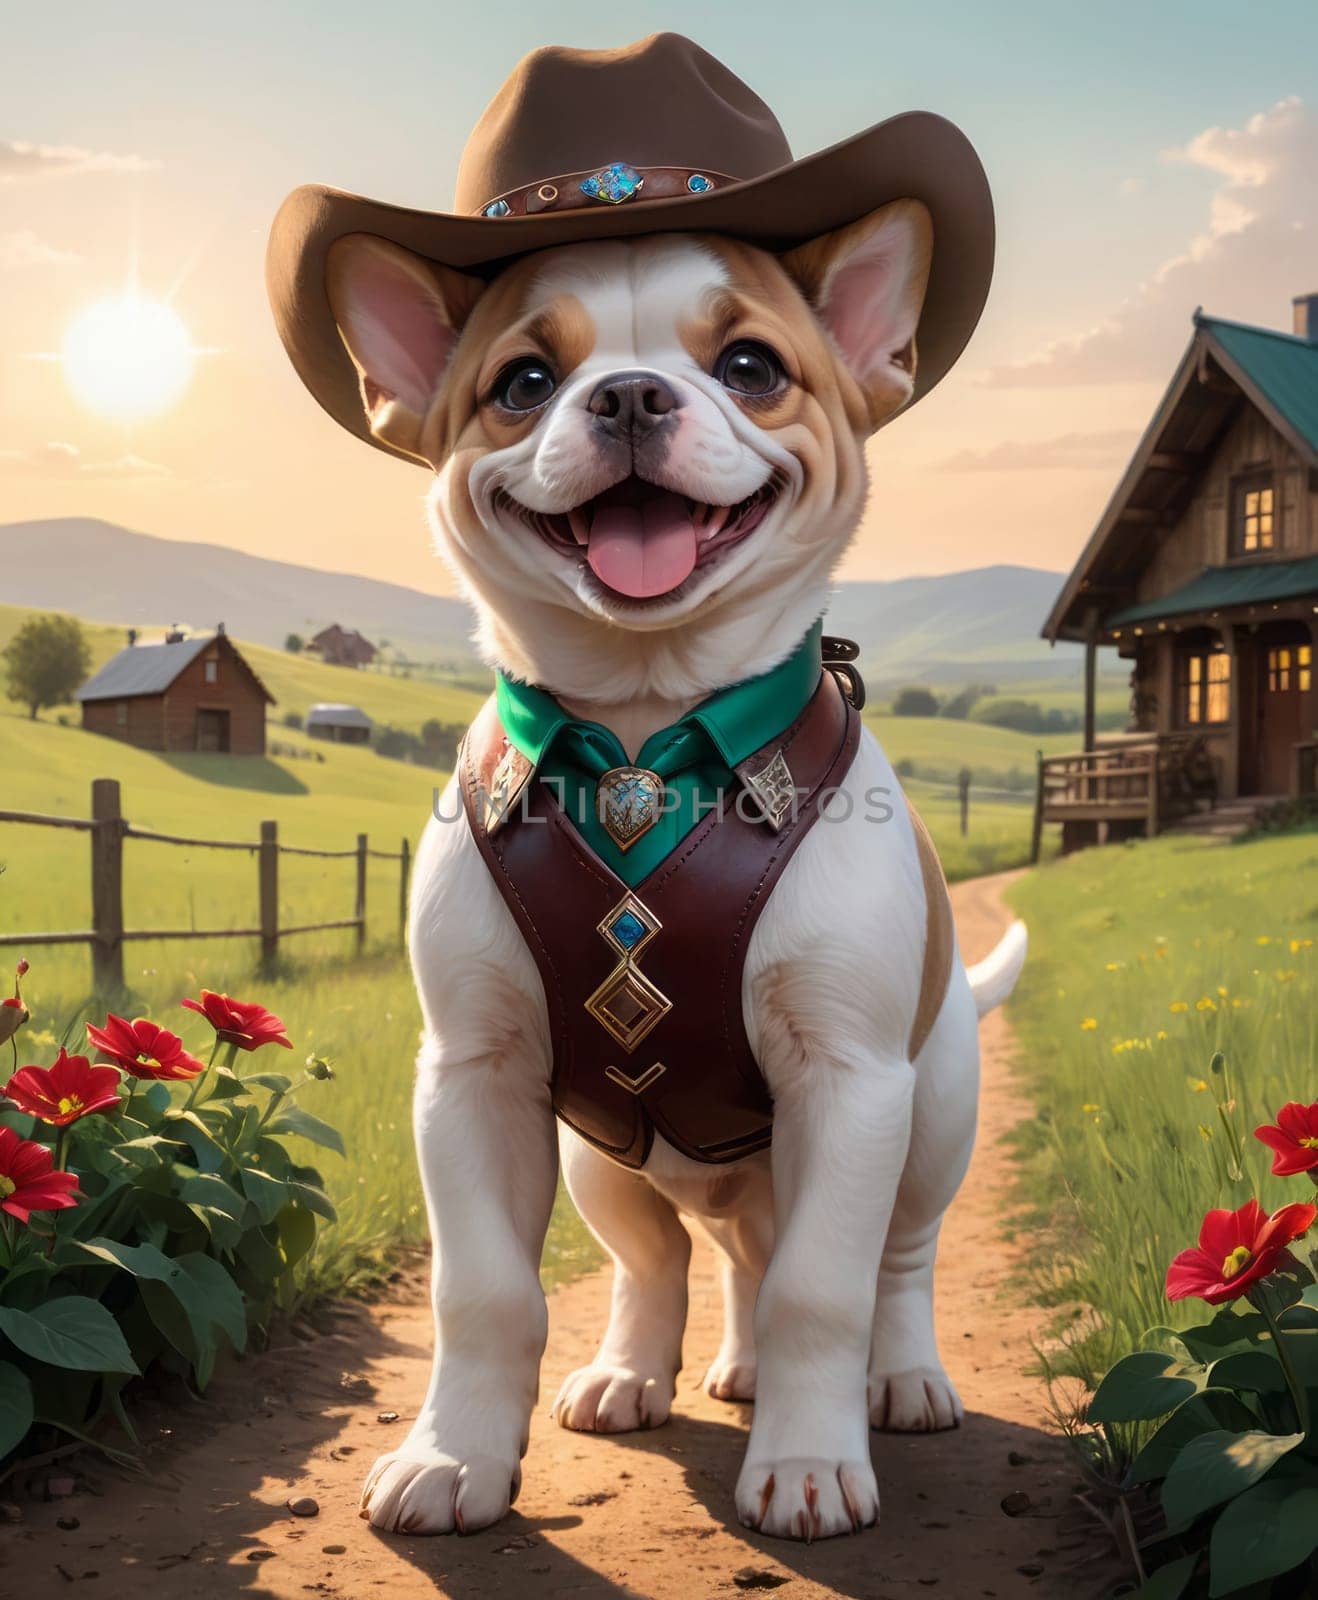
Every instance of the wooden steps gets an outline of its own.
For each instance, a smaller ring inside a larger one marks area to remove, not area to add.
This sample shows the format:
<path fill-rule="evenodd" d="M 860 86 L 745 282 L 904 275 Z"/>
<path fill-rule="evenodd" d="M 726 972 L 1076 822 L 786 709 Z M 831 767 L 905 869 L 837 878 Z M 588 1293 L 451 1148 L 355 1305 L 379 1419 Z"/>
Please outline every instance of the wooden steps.
<path fill-rule="evenodd" d="M 1168 825 L 1166 832 L 1213 837 L 1230 840 L 1242 836 L 1254 826 L 1260 814 L 1284 802 L 1286 797 L 1282 795 L 1260 795 L 1256 796 L 1244 796 L 1222 801 L 1206 810 L 1192 812 Z"/>

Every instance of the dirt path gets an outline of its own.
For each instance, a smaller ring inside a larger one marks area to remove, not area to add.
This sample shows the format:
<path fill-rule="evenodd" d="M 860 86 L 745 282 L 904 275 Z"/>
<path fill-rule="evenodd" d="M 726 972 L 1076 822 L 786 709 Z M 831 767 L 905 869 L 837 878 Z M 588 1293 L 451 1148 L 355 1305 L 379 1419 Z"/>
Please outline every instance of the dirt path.
<path fill-rule="evenodd" d="M 872 1436 L 883 1505 L 881 1526 L 863 1536 L 804 1547 L 750 1535 L 735 1520 L 732 1495 L 750 1408 L 709 1400 L 698 1385 L 718 1340 L 719 1307 L 712 1253 L 700 1244 L 694 1257 L 686 1357 L 674 1417 L 656 1432 L 600 1439 L 563 1432 L 546 1412 L 563 1374 L 589 1359 L 606 1318 L 607 1277 L 597 1273 L 552 1296 L 550 1339 L 521 1498 L 509 1519 L 493 1530 L 460 1540 L 379 1536 L 355 1515 L 358 1484 L 371 1459 L 404 1430 L 424 1390 L 430 1346 L 429 1313 L 418 1303 L 343 1309 L 336 1333 L 249 1361 L 218 1386 L 210 1403 L 146 1416 L 147 1428 L 174 1428 L 152 1455 L 147 1478 L 98 1473 L 71 1500 L 24 1502 L 21 1524 L 0 1528 L 0 1592 L 35 1600 L 71 1595 L 193 1600 L 242 1594 L 278 1600 L 314 1594 L 357 1600 L 379 1593 L 391 1600 L 618 1596 L 689 1600 L 780 1588 L 789 1600 L 905 1596 L 932 1590 L 956 1600 L 1070 1592 L 1054 1547 L 1069 1476 L 1060 1446 L 1039 1429 L 1043 1398 L 1037 1382 L 1022 1376 L 1038 1317 L 1002 1294 L 1014 1257 L 1000 1236 L 1010 1170 L 1000 1139 L 1029 1109 L 1009 1081 L 1007 1027 L 998 1013 L 983 1025 L 984 1073 L 981 1133 L 970 1176 L 948 1219 L 939 1266 L 938 1312 L 944 1357 L 968 1409 L 960 1432 L 924 1437 Z M 979 959 L 1006 924 L 998 877 L 960 885 L 953 894 L 966 959 Z M 295 1519 L 284 1510 L 288 1497 L 307 1495 L 321 1505 L 315 1519 Z M 999 1503 L 1016 1490 L 1032 1503 L 1026 1514 L 1008 1518 Z"/>

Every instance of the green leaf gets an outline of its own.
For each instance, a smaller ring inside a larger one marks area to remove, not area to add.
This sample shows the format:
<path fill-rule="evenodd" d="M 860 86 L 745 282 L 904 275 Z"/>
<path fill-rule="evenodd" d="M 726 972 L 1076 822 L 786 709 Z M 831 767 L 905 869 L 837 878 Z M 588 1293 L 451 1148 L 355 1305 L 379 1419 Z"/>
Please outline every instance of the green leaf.
<path fill-rule="evenodd" d="M 237 1222 L 241 1221 L 246 1209 L 246 1200 L 230 1183 L 217 1174 L 199 1173 L 187 1178 L 180 1186 L 179 1197 L 186 1203 L 222 1212 Z"/>
<path fill-rule="evenodd" d="M 296 1135 L 342 1156 L 346 1155 L 344 1144 L 338 1131 L 300 1106 L 292 1105 L 283 1108 L 278 1115 L 267 1124 L 265 1130 L 269 1134 Z"/>
<path fill-rule="evenodd" d="M 289 1181 L 288 1188 L 290 1198 L 312 1212 L 330 1222 L 337 1222 L 337 1211 L 327 1194 L 320 1187 L 305 1182 Z"/>
<path fill-rule="evenodd" d="M 1166 1475 L 1181 1450 L 1191 1439 L 1212 1431 L 1245 1432 L 1258 1428 L 1259 1419 L 1230 1389 L 1208 1388 L 1183 1402 L 1161 1425 L 1140 1451 L 1130 1469 L 1127 1482 L 1133 1484 L 1153 1481 Z"/>
<path fill-rule="evenodd" d="M 0 1459 L 21 1444 L 32 1424 L 34 1415 L 32 1391 L 28 1379 L 19 1368 L 7 1362 L 0 1362 Z"/>
<path fill-rule="evenodd" d="M 1281 1473 L 1255 1485 L 1226 1506 L 1215 1521 L 1210 1544 L 1210 1596 L 1226 1596 L 1249 1584 L 1288 1573 L 1305 1561 L 1318 1546 L 1318 1483 L 1304 1481 L 1299 1474 Z"/>
<path fill-rule="evenodd" d="M 22 1352 L 50 1365 L 80 1371 L 99 1371 L 136 1374 L 138 1370 L 113 1315 L 96 1300 L 76 1295 L 50 1301 L 30 1312 L 0 1306 L 0 1331 Z"/>
<path fill-rule="evenodd" d="M 292 1088 L 292 1079 L 284 1074 L 263 1072 L 249 1075 L 242 1080 L 246 1086 L 258 1086 L 278 1094 L 285 1094 Z"/>
<path fill-rule="evenodd" d="M 1188 1526 L 1205 1511 L 1235 1497 L 1262 1479 L 1277 1462 L 1304 1441 L 1303 1433 L 1277 1436 L 1259 1431 L 1240 1433 L 1214 1430 L 1189 1441 L 1180 1452 L 1162 1483 L 1161 1501 L 1172 1531 Z"/>
<path fill-rule="evenodd" d="M 206 1099 L 229 1099 L 242 1096 L 247 1092 L 244 1082 L 227 1068 L 219 1065 L 214 1071 L 207 1085 Z"/>
<path fill-rule="evenodd" d="M 254 1206 L 263 1225 L 273 1221 L 289 1199 L 288 1185 L 253 1167 L 243 1167 L 240 1172 L 240 1180 L 247 1198 Z"/>
<path fill-rule="evenodd" d="M 289 1204 L 283 1207 L 276 1220 L 285 1259 L 290 1267 L 305 1257 L 314 1244 L 316 1232 L 316 1219 L 314 1214 L 304 1206 Z"/>
<path fill-rule="evenodd" d="M 1155 1351 L 1142 1351 L 1123 1358 L 1106 1374 L 1089 1404 L 1087 1414 L 1090 1424 L 1154 1419 L 1164 1415 L 1204 1386 L 1206 1376 L 1203 1367 L 1185 1367 L 1171 1356 Z"/>
<path fill-rule="evenodd" d="M 168 1124 L 192 1150 L 197 1161 L 199 1169 L 205 1172 L 216 1172 L 223 1166 L 224 1152 L 205 1123 L 195 1111 L 178 1109 L 170 1112 L 167 1118 Z"/>
<path fill-rule="evenodd" d="M 1270 1341 L 1266 1346 L 1228 1356 L 1214 1363 L 1209 1372 L 1209 1381 L 1213 1386 L 1247 1391 L 1262 1395 L 1285 1393 L 1287 1389 L 1285 1376 Z"/>
<path fill-rule="evenodd" d="M 1267 1325 L 1263 1317 L 1255 1312 L 1241 1313 L 1228 1306 L 1222 1308 L 1209 1323 L 1183 1331 L 1179 1336 L 1197 1361 L 1211 1363 L 1229 1355 L 1253 1349 L 1267 1332 Z"/>
<path fill-rule="evenodd" d="M 1135 1600 L 1180 1600 L 1192 1576 L 1199 1557 L 1195 1552 L 1160 1568 L 1148 1579 L 1138 1592 Z"/>
<path fill-rule="evenodd" d="M 223 1331 L 237 1352 L 242 1352 L 247 1342 L 247 1317 L 242 1296 L 231 1275 L 221 1263 L 200 1251 L 178 1257 L 178 1264 L 193 1281 L 202 1296 L 211 1322 Z"/>

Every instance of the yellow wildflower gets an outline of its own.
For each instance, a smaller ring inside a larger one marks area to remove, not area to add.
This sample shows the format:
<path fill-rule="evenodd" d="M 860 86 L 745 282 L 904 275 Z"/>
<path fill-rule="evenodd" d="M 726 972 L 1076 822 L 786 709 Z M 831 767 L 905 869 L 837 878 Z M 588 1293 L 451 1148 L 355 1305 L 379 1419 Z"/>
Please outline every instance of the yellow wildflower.
<path fill-rule="evenodd" d="M 1082 1106 L 1082 1111 L 1087 1114 L 1097 1113 L 1102 1109 L 1098 1104 L 1092 1103 L 1084 1103 Z"/>
<path fill-rule="evenodd" d="M 1087 1017 L 1081 1020 L 1080 1026 L 1083 1031 L 1096 1031 L 1098 1027 L 1097 1019 L 1091 1017 Z"/>
<path fill-rule="evenodd" d="M 1197 1093 L 1202 1093 L 1207 1092 L 1209 1086 L 1206 1080 L 1191 1078 L 1187 1078 L 1187 1083 L 1192 1092 Z"/>
<path fill-rule="evenodd" d="M 1123 969 L 1126 963 L 1119 961 L 1111 961 L 1106 964 L 1105 970 L 1109 972 L 1115 972 Z"/>
<path fill-rule="evenodd" d="M 1228 988 L 1223 985 L 1219 985 L 1216 991 L 1217 995 L 1224 998 L 1228 996 L 1229 992 Z"/>
<path fill-rule="evenodd" d="M 1210 996 L 1203 996 L 1196 1003 L 1196 1010 L 1201 1012 L 1208 1011 L 1216 1011 L 1217 1007 L 1215 1002 Z"/>
<path fill-rule="evenodd" d="M 1271 940 L 1270 936 L 1264 935 L 1257 936 L 1256 942 L 1259 946 L 1264 947 L 1270 944 Z"/>
<path fill-rule="evenodd" d="M 1174 1014 L 1187 1012 L 1189 1008 L 1187 1003 L 1183 1001 L 1174 1001 L 1170 1007 L 1170 1011 Z"/>
<path fill-rule="evenodd" d="M 1165 1041 L 1169 1037 L 1168 1032 L 1164 1029 L 1158 1029 L 1155 1037 L 1160 1041 Z"/>

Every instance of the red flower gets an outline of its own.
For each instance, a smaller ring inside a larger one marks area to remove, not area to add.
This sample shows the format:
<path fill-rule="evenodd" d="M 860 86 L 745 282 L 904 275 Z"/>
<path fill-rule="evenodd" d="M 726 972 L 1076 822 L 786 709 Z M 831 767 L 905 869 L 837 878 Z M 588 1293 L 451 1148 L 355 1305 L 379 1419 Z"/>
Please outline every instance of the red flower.
<path fill-rule="evenodd" d="M 1270 1147 L 1274 1153 L 1271 1171 L 1274 1175 L 1288 1176 L 1306 1172 L 1318 1172 L 1318 1102 L 1305 1106 L 1297 1102 L 1289 1102 L 1278 1111 L 1276 1125 L 1265 1125 L 1255 1129 L 1255 1136 Z"/>
<path fill-rule="evenodd" d="M 102 1028 L 87 1024 L 87 1035 L 93 1046 L 127 1072 L 139 1078 L 158 1080 L 190 1080 L 205 1071 L 205 1063 L 184 1050 L 179 1036 L 146 1019 L 141 1018 L 130 1021 L 111 1013 Z"/>
<path fill-rule="evenodd" d="M 32 1211 L 65 1209 L 76 1205 L 80 1197 L 76 1174 L 53 1170 L 53 1151 L 40 1143 L 22 1139 L 12 1127 L 0 1126 L 0 1209 L 27 1223 Z"/>
<path fill-rule="evenodd" d="M 112 1066 L 92 1066 L 85 1056 L 71 1056 L 62 1047 L 55 1064 L 48 1070 L 32 1065 L 23 1067 L 10 1078 L 4 1092 L 21 1110 L 55 1126 L 65 1126 L 89 1114 L 105 1110 L 118 1104 L 119 1072 Z"/>
<path fill-rule="evenodd" d="M 1296 1203 L 1285 1206 L 1270 1217 L 1256 1200 L 1252 1199 L 1234 1213 L 1223 1209 L 1209 1211 L 1203 1220 L 1197 1248 L 1184 1250 L 1171 1262 L 1166 1279 L 1166 1295 L 1171 1301 L 1196 1296 L 1215 1306 L 1241 1297 L 1257 1282 L 1293 1259 L 1286 1247 L 1310 1228 L 1318 1215 L 1318 1205 Z"/>
<path fill-rule="evenodd" d="M 282 1020 L 259 1004 L 236 1001 L 230 997 L 203 989 L 199 1000 L 189 998 L 182 1001 L 183 1006 L 203 1014 L 214 1028 L 219 1039 L 250 1052 L 268 1043 L 275 1043 L 292 1049 L 291 1041 L 284 1034 L 285 1025 Z"/>

